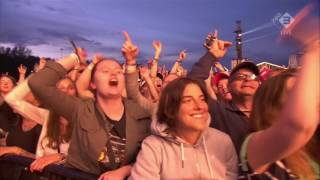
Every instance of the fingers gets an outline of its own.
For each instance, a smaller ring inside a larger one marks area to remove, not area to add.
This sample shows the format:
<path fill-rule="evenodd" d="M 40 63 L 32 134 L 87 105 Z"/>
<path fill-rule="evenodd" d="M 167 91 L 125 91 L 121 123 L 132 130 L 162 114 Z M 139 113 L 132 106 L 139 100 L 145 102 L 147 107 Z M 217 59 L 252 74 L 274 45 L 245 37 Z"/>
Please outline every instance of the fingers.
<path fill-rule="evenodd" d="M 226 41 L 224 41 L 224 47 L 228 47 L 232 46 L 232 42 Z"/>
<path fill-rule="evenodd" d="M 157 40 L 154 40 L 153 42 L 153 46 L 159 48 L 162 46 L 161 42 Z"/>
<path fill-rule="evenodd" d="M 125 39 L 126 42 L 132 43 L 132 41 L 129 35 L 126 31 L 123 31 L 123 35 Z"/>
<path fill-rule="evenodd" d="M 41 163 L 41 159 L 37 159 L 33 161 L 30 166 L 30 170 L 31 172 L 38 171 L 39 167 Z"/>
<path fill-rule="evenodd" d="M 220 50 L 224 50 L 224 42 L 220 40 L 217 41 L 218 45 L 218 46 Z"/>
<path fill-rule="evenodd" d="M 30 170 L 31 172 L 38 171 L 40 172 L 43 171 L 44 168 L 50 164 L 50 161 L 47 160 L 42 158 L 40 158 L 35 160 L 31 163 L 30 168 Z"/>
<path fill-rule="evenodd" d="M 218 39 L 218 30 L 216 28 L 214 31 L 213 37 L 217 39 Z"/>

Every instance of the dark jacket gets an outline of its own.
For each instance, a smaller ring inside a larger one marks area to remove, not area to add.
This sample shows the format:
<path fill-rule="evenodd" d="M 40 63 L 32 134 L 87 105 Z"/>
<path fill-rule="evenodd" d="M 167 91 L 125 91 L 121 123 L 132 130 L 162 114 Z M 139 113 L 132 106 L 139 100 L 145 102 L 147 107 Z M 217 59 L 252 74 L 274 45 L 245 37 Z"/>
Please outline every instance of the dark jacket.
<path fill-rule="evenodd" d="M 230 136 L 233 142 L 238 153 L 239 153 L 242 143 L 244 139 L 250 132 L 250 127 L 249 122 L 247 116 L 242 112 L 231 102 L 227 103 L 210 99 L 208 104 L 210 113 L 212 120 L 210 126 L 226 133 Z M 194 64 L 191 71 L 188 75 L 188 77 L 202 81 L 208 78 L 211 67 L 217 60 L 209 51 L 202 57 L 201 57 L 199 61 Z"/>
<path fill-rule="evenodd" d="M 67 166 L 76 168 L 89 173 L 98 174 L 102 173 L 99 167 L 98 159 L 101 151 L 103 150 L 109 137 L 100 123 L 101 121 L 106 123 L 106 128 L 109 132 L 112 126 L 105 118 L 105 115 L 97 103 L 93 100 L 82 100 L 79 98 L 69 96 L 59 91 L 55 86 L 58 81 L 59 80 L 64 77 L 67 72 L 60 64 L 53 62 L 47 62 L 46 68 L 40 71 L 29 79 L 29 85 L 32 91 L 39 99 L 43 103 L 55 112 L 56 112 L 72 122 L 74 127 L 66 162 Z M 121 165 L 126 165 L 135 161 L 135 158 L 140 148 L 141 143 L 145 137 L 150 134 L 150 114 L 135 103 L 129 100 L 124 100 L 126 120 L 126 155 Z"/>

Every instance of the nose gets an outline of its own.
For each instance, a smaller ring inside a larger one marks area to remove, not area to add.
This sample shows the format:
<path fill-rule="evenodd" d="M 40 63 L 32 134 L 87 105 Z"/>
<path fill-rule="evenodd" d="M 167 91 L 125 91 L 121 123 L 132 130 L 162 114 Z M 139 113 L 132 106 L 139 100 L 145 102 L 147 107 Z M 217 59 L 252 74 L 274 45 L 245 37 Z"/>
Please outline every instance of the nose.
<path fill-rule="evenodd" d="M 202 104 L 201 100 L 193 100 L 194 104 L 193 102 L 193 108 L 196 110 L 200 110 L 202 108 Z"/>

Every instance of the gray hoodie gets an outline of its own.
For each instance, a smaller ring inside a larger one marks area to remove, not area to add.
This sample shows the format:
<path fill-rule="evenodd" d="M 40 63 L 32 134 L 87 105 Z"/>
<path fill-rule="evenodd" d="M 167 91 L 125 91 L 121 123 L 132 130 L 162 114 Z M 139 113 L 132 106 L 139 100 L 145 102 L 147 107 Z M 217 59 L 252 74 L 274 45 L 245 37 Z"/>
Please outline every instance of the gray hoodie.
<path fill-rule="evenodd" d="M 151 126 L 152 134 L 143 141 L 142 147 L 137 157 L 136 162 L 133 166 L 130 179 L 142 180 L 161 179 L 219 179 L 223 180 L 228 179 L 237 179 L 237 156 L 230 137 L 222 132 L 208 127 L 203 133 L 195 145 L 193 145 L 176 136 L 171 135 L 168 131 L 168 126 L 165 124 L 161 124 L 156 120 L 154 119 Z"/>

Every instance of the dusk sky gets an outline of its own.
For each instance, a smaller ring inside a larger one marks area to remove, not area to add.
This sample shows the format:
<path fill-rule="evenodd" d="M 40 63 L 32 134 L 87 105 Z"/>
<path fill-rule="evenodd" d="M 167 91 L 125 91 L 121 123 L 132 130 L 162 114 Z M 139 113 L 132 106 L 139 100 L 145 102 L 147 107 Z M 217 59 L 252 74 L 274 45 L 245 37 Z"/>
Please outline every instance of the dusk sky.
<path fill-rule="evenodd" d="M 188 56 L 184 64 L 190 67 L 205 51 L 202 45 L 208 32 L 218 29 L 220 38 L 225 40 L 234 41 L 235 20 L 241 20 L 243 31 L 257 30 L 243 35 L 243 51 L 244 57 L 249 58 L 258 63 L 266 60 L 281 65 L 287 65 L 289 54 L 300 50 L 296 46 L 278 42 L 281 26 L 278 22 L 271 21 L 278 15 L 288 13 L 293 16 L 307 4 L 309 0 L 175 0 L 67 0 L 0 0 L 0 46 L 12 46 L 16 44 L 22 44 L 31 49 L 34 55 L 56 58 L 60 58 L 61 54 L 66 55 L 73 51 L 67 39 L 72 38 L 78 45 L 87 49 L 91 57 L 94 52 L 99 52 L 109 57 L 113 57 L 123 61 L 120 50 L 124 40 L 121 33 L 124 30 L 128 31 L 134 42 L 140 49 L 139 63 L 143 63 L 153 56 L 152 40 L 160 40 L 164 47 L 160 62 L 171 66 L 180 51 L 186 49 Z M 222 61 L 223 64 L 229 67 L 231 59 L 236 56 L 234 45 Z M 314 10 L 319 11 L 319 7 Z M 318 11 L 313 14 L 318 15 Z"/>

